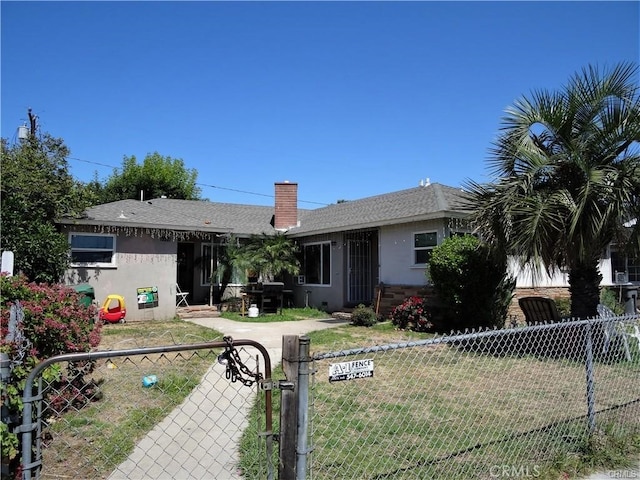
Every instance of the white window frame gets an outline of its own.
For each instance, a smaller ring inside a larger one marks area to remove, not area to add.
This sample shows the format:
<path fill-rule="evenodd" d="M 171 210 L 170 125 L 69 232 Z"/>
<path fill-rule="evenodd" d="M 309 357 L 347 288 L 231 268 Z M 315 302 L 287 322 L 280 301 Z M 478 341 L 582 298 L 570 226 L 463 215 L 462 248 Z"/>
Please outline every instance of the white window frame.
<path fill-rule="evenodd" d="M 437 231 L 433 230 L 426 231 L 418 231 L 412 233 L 412 265 L 415 267 L 420 267 L 424 268 L 428 266 L 428 262 L 420 263 L 416 262 L 417 254 L 418 251 L 432 251 L 439 243 L 439 236 Z M 435 234 L 435 244 L 431 246 L 416 247 L 416 239 L 417 235 L 423 235 L 426 234 Z"/>
<path fill-rule="evenodd" d="M 305 277 L 305 285 L 321 287 L 330 287 L 332 278 L 331 277 L 332 263 L 331 242 L 329 241 L 324 241 L 322 242 L 317 242 L 307 243 L 302 245 L 303 261 L 303 274 Z M 319 261 L 320 269 L 321 283 L 312 283 L 309 281 L 310 277 L 306 273 L 306 248 L 320 244 L 320 257 Z M 329 272 L 324 272 L 325 259 L 323 258 L 325 249 L 324 246 L 328 246 L 329 257 L 328 262 Z M 326 283 L 321 282 L 325 279 L 329 281 Z"/>
<path fill-rule="evenodd" d="M 640 284 L 640 255 L 636 258 L 630 256 L 621 251 L 619 251 L 613 246 L 610 251 L 611 266 L 612 272 L 612 282 L 616 283 L 616 273 L 625 273 L 628 282 L 635 284 Z M 614 265 L 613 258 L 614 254 L 623 262 L 624 270 L 619 272 L 615 270 L 616 265 Z"/>
<path fill-rule="evenodd" d="M 69 242 L 71 262 L 71 267 L 84 268 L 90 267 L 109 268 L 117 268 L 116 259 L 116 243 L 117 237 L 113 234 L 101 234 L 82 232 L 69 232 Z M 92 247 L 76 248 L 73 247 L 73 236 L 111 238 L 112 240 L 112 248 L 90 248 Z M 111 252 L 111 258 L 110 262 L 73 262 L 73 251 L 84 252 Z"/>

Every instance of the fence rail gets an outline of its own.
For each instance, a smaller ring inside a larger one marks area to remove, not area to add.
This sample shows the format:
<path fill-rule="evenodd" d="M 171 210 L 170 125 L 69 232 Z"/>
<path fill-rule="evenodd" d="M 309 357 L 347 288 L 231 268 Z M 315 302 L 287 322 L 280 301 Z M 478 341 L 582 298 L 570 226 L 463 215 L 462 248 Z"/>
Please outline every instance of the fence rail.
<path fill-rule="evenodd" d="M 639 325 L 636 315 L 609 319 L 577 321 L 448 336 L 419 341 L 371 346 L 314 355 L 311 397 L 311 436 L 310 476 L 315 479 L 416 478 L 467 479 L 518 476 L 544 477 L 554 470 L 556 464 L 588 448 L 595 441 L 607 442 L 640 432 L 640 337 L 635 336 Z"/>

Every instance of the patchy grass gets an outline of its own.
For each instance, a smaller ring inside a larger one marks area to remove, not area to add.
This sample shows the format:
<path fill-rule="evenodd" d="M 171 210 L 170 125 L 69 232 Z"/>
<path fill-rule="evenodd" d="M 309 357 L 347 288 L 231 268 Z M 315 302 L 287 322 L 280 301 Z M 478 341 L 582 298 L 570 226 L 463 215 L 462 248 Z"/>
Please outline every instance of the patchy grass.
<path fill-rule="evenodd" d="M 105 324 L 102 329 L 102 338 L 97 350 L 109 350 L 150 347 L 155 346 L 214 341 L 223 338 L 220 333 L 212 329 L 178 319 L 164 321 L 134 322 L 119 324 Z"/>
<path fill-rule="evenodd" d="M 400 479 L 428 478 L 455 479 L 509 477 L 530 477 L 552 479 L 578 478 L 597 468 L 621 468 L 640 455 L 640 365 L 637 361 L 596 365 L 596 431 L 590 436 L 588 427 L 584 363 L 568 359 L 484 354 L 442 344 L 433 346 L 400 349 L 315 361 L 313 367 L 311 434 L 313 450 L 309 461 L 315 479 L 339 478 Z M 384 345 L 428 338 L 428 334 L 396 331 L 388 322 L 371 328 L 344 326 L 310 333 L 312 352 L 338 351 L 376 345 Z M 374 378 L 335 382 L 328 381 L 329 364 L 359 359 L 374 359 Z M 255 453 L 243 451 L 243 458 L 255 458 Z M 274 418 L 279 418 L 278 403 L 274 403 Z M 253 436 L 256 432 L 245 432 L 245 436 Z"/>

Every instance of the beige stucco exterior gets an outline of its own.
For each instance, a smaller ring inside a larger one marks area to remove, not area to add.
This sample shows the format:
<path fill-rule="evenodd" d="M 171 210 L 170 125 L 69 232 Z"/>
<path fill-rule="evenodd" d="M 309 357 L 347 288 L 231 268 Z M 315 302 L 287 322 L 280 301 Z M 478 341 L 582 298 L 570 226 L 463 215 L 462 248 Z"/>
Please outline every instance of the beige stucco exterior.
<path fill-rule="evenodd" d="M 170 319 L 176 315 L 176 259 L 177 241 L 164 241 L 144 234 L 137 236 L 117 235 L 114 267 L 97 268 L 73 267 L 67 271 L 65 283 L 69 284 L 88 283 L 94 287 L 96 300 L 100 306 L 108 294 L 119 294 L 125 298 L 127 311 L 126 320 L 161 319 Z M 158 287 L 158 307 L 138 309 L 137 288 Z M 82 231 L 77 228 L 68 231 Z"/>

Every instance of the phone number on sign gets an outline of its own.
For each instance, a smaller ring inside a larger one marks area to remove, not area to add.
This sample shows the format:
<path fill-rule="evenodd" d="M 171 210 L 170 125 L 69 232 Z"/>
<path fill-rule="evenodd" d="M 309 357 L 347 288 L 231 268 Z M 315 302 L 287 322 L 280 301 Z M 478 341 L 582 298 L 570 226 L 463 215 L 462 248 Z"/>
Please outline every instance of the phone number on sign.
<path fill-rule="evenodd" d="M 346 380 L 350 380 L 362 378 L 368 378 L 373 377 L 373 371 L 364 371 L 360 372 L 346 374 L 336 375 L 329 378 L 330 382 Z"/>

